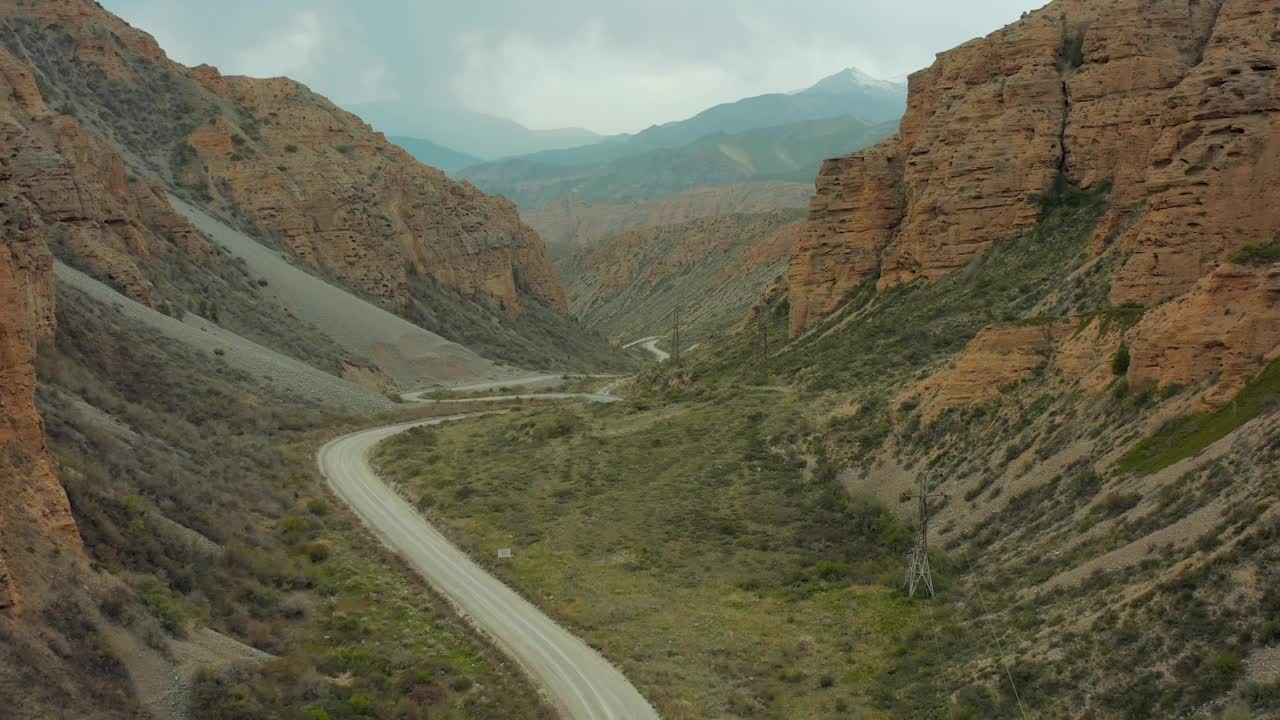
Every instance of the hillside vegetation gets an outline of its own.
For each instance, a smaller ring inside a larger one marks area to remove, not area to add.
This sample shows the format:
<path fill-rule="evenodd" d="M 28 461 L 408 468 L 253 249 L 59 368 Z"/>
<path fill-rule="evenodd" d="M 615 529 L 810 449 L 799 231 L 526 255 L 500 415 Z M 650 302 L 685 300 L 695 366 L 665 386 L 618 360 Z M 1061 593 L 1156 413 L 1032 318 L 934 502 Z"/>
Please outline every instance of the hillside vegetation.
<path fill-rule="evenodd" d="M 746 311 L 783 271 L 794 240 L 795 224 L 803 214 L 797 210 L 780 210 L 768 213 L 723 215 L 670 225 L 634 230 L 604 238 L 594 247 L 584 248 L 556 264 L 569 296 L 570 310 L 590 329 L 622 341 L 671 332 L 672 311 L 680 307 L 683 338 L 691 344 L 712 334 L 724 333 L 741 321 Z"/>
<path fill-rule="evenodd" d="M 1082 701 L 1107 718 L 1170 717 L 1206 706 L 1244 708 L 1266 718 L 1280 711 L 1280 683 L 1252 671 L 1278 639 L 1280 518 L 1268 499 L 1280 450 L 1280 397 L 1264 378 L 1242 402 L 1247 414 L 1209 453 L 1198 439 L 1187 447 L 1190 460 L 1140 478 L 1118 460 L 1169 419 L 1187 414 L 1192 388 L 1156 394 L 1113 380 L 1108 391 L 1082 397 L 1051 361 L 998 390 L 991 399 L 931 415 L 907 391 L 923 378 L 957 363 L 962 350 L 986 327 L 1049 329 L 1056 318 L 1075 313 L 1123 330 L 1125 314 L 1105 305 L 1108 266 L 1090 262 L 1087 244 L 1109 204 L 1105 192 L 1074 192 L 1047 202 L 1039 224 L 938 283 L 902 286 L 878 295 L 870 283 L 816 330 L 793 340 L 787 338 L 787 307 L 776 300 L 763 311 L 773 350 L 765 357 L 752 333 L 722 337 L 687 367 L 657 367 L 635 382 L 627 406 L 536 411 L 402 436 L 384 445 L 379 459 L 427 513 L 480 558 L 502 545 L 516 548 L 515 560 L 493 569 L 588 637 L 625 668 L 669 717 L 1019 717 L 1074 717 Z M 901 597 L 911 506 L 898 504 L 923 473 L 932 491 L 947 494 L 935 507 L 934 561 L 942 596 L 933 603 Z M 493 450 L 520 447 L 519 466 Z"/>
<path fill-rule="evenodd" d="M 206 626 L 273 655 L 266 663 L 229 664 L 197 675 L 192 700 L 199 718 L 358 717 L 551 717 L 519 672 L 475 635 L 452 612 L 448 604 L 413 579 L 344 509 L 332 503 L 310 458 L 321 439 L 361 421 L 332 414 L 270 391 L 247 375 L 224 368 L 216 356 L 192 352 L 71 290 L 59 294 L 59 335 L 40 355 L 40 405 L 75 517 L 97 575 L 118 582 L 99 602 L 105 621 L 91 632 L 104 633 L 116 624 L 128 627 L 163 657 Z M 103 662 L 122 663 L 112 643 L 102 640 Z"/>

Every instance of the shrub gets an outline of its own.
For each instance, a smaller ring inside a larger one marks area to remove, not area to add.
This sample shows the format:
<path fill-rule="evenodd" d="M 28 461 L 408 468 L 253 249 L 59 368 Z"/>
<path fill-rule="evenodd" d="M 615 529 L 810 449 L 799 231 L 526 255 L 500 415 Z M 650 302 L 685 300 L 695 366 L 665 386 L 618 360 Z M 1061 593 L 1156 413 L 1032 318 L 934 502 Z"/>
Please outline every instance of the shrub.
<path fill-rule="evenodd" d="M 1131 361 L 1130 351 L 1127 344 L 1121 344 L 1112 360 L 1111 368 L 1114 376 L 1121 377 L 1127 374 Z"/>
<path fill-rule="evenodd" d="M 1236 264 L 1257 266 L 1280 262 L 1280 235 L 1269 243 L 1256 243 L 1247 245 L 1240 251 L 1231 257 L 1231 262 Z"/>
<path fill-rule="evenodd" d="M 147 608 L 168 632 L 175 635 L 183 635 L 187 620 L 186 615 L 180 603 L 167 586 L 154 576 L 150 575 L 142 575 L 134 583 L 137 594 Z"/>
<path fill-rule="evenodd" d="M 299 150 L 298 146 L 294 144 L 289 144 L 285 146 L 285 152 L 290 154 L 297 153 Z"/>
<path fill-rule="evenodd" d="M 1060 51 L 1059 57 L 1062 63 L 1070 68 L 1078 68 L 1082 66 L 1084 62 L 1084 56 L 1083 49 L 1085 37 L 1083 32 L 1080 32 L 1066 40 Z"/>

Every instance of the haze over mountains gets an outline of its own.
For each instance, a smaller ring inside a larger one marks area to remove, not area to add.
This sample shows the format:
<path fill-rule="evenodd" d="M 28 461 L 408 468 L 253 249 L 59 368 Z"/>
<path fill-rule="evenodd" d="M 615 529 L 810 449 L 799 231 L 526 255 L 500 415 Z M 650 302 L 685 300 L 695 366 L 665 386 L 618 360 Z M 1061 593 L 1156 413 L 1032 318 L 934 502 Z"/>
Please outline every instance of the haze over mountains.
<path fill-rule="evenodd" d="M 684 146 L 710 134 L 731 133 L 841 116 L 853 116 L 874 124 L 898 119 L 905 108 L 906 85 L 875 79 L 854 68 L 848 68 L 797 92 L 760 95 L 713 107 L 687 119 L 654 126 L 635 134 L 600 136 L 577 130 L 531 131 L 515 123 L 465 111 L 423 112 L 418 120 L 396 117 L 405 110 L 394 104 L 352 106 L 356 111 L 370 118 L 375 127 L 392 135 L 418 138 L 489 161 L 516 155 L 537 163 L 568 166 L 591 165 L 640 154 L 651 150 Z M 416 121 L 420 130 L 411 129 Z M 433 123 L 434 131 L 425 124 Z"/>

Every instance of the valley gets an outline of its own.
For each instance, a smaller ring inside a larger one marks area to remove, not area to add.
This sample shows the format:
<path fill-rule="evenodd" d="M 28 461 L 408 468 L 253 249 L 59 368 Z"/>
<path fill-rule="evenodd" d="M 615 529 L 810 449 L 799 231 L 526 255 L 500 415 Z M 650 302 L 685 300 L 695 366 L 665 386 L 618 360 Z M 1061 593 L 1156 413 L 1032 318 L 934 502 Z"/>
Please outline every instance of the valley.
<path fill-rule="evenodd" d="M 779 41 L 769 45 L 769 82 L 788 91 L 692 102 L 652 124 L 625 94 L 650 87 L 655 118 L 691 87 L 725 87 L 766 72 L 726 40 L 761 42 L 743 3 L 703 27 L 705 7 L 682 10 L 699 53 L 683 56 L 681 28 L 630 47 L 647 19 L 604 6 L 576 37 L 553 1 L 531 16 L 440 8 L 457 47 L 398 47 L 374 18 L 325 31 L 345 9 L 308 8 L 289 36 L 299 79 L 241 70 L 267 57 L 235 42 L 266 42 L 232 14 L 201 26 L 195 5 L 162 17 L 132 0 L 0 0 L 0 707 L 15 718 L 234 720 L 758 718 L 1280 718 L 1280 11 L 1272 0 L 1058 0 L 938 39 L 944 7 L 884 8 L 886 17 L 938 15 L 910 31 L 933 47 L 904 81 L 888 80 Z M 603 118 L 611 101 L 638 114 L 625 125 L 579 129 L 557 105 L 511 84 L 531 71 L 583 82 L 583 117 Z M 873 48 L 869 27 L 832 18 L 791 18 L 815 38 L 841 33 Z M 908 558 L 929 560 L 929 585 L 908 590 Z M 214 66 L 185 60 L 221 43 L 235 50 Z M 515 120 L 488 114 L 501 91 Z M 598 52 L 598 68 L 563 59 Z M 619 73 L 586 92 L 601 67 Z M 867 69 L 897 67 L 888 51 Z"/>

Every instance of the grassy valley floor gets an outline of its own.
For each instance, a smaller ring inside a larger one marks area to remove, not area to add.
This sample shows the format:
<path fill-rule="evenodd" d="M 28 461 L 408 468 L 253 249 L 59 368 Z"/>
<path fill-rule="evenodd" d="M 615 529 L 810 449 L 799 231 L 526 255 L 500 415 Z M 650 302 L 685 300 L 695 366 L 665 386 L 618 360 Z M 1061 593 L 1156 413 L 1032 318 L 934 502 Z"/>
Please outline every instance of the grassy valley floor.
<path fill-rule="evenodd" d="M 392 439 L 378 450 L 377 462 L 440 527 L 495 573 L 615 660 L 665 718 L 885 716 L 876 707 L 900 640 L 927 616 L 926 606 L 904 599 L 891 587 L 911 534 L 880 505 L 847 497 L 831 465 L 807 455 L 805 420 L 797 396 L 781 388 L 723 389 L 656 408 L 577 405 L 520 412 L 413 431 Z M 513 560 L 497 561 L 496 549 L 513 547 Z"/>

